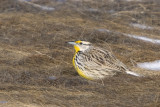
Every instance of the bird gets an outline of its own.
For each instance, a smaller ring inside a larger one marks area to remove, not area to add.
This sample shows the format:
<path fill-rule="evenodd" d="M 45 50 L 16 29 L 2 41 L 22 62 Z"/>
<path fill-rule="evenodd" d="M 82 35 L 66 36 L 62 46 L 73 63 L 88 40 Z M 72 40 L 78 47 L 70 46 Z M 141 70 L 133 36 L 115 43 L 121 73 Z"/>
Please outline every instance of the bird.
<path fill-rule="evenodd" d="M 101 80 L 106 78 L 107 77 L 111 77 L 117 74 L 122 73 L 129 74 L 135 76 L 141 76 L 138 74 L 133 72 L 124 64 L 112 54 L 109 50 L 100 48 L 101 47 L 96 47 L 92 45 L 93 44 L 87 41 L 83 41 L 79 40 L 78 41 L 74 41 L 68 42 L 69 44 L 73 45 L 75 50 L 75 54 L 74 54 L 72 62 L 74 67 L 80 76 L 86 79 L 91 80 Z"/>

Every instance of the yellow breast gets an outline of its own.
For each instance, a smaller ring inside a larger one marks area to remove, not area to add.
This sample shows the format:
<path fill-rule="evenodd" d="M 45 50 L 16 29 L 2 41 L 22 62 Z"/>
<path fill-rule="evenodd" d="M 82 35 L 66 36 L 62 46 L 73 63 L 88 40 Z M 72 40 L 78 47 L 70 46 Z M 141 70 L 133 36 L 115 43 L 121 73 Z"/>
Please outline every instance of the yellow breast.
<path fill-rule="evenodd" d="M 82 70 L 81 71 L 75 63 L 75 58 L 77 53 L 76 53 L 73 58 L 73 62 L 72 60 L 73 64 L 73 65 L 76 70 L 80 76 L 84 78 L 90 80 L 94 80 L 92 78 L 88 77 L 84 74 Z"/>

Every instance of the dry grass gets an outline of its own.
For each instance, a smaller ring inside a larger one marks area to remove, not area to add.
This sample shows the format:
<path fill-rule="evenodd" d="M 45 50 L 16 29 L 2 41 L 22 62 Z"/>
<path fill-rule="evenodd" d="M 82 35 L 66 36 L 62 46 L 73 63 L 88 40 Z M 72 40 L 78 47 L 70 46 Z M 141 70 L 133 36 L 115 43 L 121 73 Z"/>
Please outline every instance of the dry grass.
<path fill-rule="evenodd" d="M 0 0 L 0 78 L 0 106 L 5 107 L 52 107 L 56 106 L 65 107 L 77 106 L 84 107 L 82 106 L 93 107 L 122 107 L 126 106 L 141 107 L 156 107 L 160 106 L 160 77 L 158 72 L 143 70 L 133 66 L 133 62 L 137 62 L 152 61 L 160 59 L 160 46 L 158 45 L 138 40 L 124 36 L 122 33 L 134 34 L 139 35 L 143 35 L 147 37 L 160 39 L 160 9 L 158 0 L 153 1 L 149 0 L 141 2 L 128 2 L 122 1 L 108 2 L 107 0 L 103 0 L 100 2 L 97 0 L 92 1 L 88 0 L 78 1 L 68 0 L 65 2 L 59 2 L 52 0 L 42 0 L 39 2 L 32 2 L 41 5 L 52 6 L 56 9 L 53 11 L 45 11 L 39 8 L 26 4 L 11 0 Z M 134 71 L 144 75 L 146 77 L 139 78 L 126 75 L 120 75 L 108 78 L 104 80 L 103 79 L 104 85 L 102 85 L 102 81 L 95 82 L 86 80 L 78 76 L 73 67 L 71 62 L 74 51 L 72 47 L 65 42 L 72 41 L 75 40 L 86 40 L 92 42 L 95 46 L 100 46 L 106 49 L 110 49 L 115 55 Z M 155 29 L 148 30 L 130 27 L 130 23 L 136 23 L 145 24 L 153 27 Z M 97 29 L 108 29 L 114 32 L 101 32 Z M 7 101 L 5 103 L 1 101 Z"/>

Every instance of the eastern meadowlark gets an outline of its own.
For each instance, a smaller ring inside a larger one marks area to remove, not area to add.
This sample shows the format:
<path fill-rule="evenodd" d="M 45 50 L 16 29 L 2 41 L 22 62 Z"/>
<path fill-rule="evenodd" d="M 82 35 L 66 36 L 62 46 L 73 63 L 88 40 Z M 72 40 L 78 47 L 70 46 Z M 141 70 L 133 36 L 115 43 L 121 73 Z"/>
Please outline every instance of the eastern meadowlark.
<path fill-rule="evenodd" d="M 125 73 L 136 76 L 140 76 L 139 75 L 131 71 L 120 61 L 109 51 L 108 50 L 104 50 L 100 48 L 92 46 L 93 45 L 89 42 L 85 41 L 76 41 L 74 42 L 67 42 L 70 44 L 74 45 L 75 50 L 75 54 L 73 58 L 73 64 L 75 68 L 79 75 L 87 79 L 91 80 L 95 80 L 102 79 L 108 76 L 112 76 L 120 72 Z"/>

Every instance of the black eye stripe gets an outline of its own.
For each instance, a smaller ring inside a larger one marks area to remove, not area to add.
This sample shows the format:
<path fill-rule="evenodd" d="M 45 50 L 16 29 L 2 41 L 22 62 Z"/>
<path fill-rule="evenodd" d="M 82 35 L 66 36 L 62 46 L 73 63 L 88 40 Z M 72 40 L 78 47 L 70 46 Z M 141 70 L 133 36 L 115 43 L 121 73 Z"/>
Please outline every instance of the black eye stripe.
<path fill-rule="evenodd" d="M 91 44 L 87 44 L 79 43 L 81 45 L 86 45 L 91 46 Z"/>
<path fill-rule="evenodd" d="M 81 43 L 77 43 L 81 45 L 86 45 L 91 46 L 91 44 L 83 44 L 83 42 L 79 42 Z"/>

